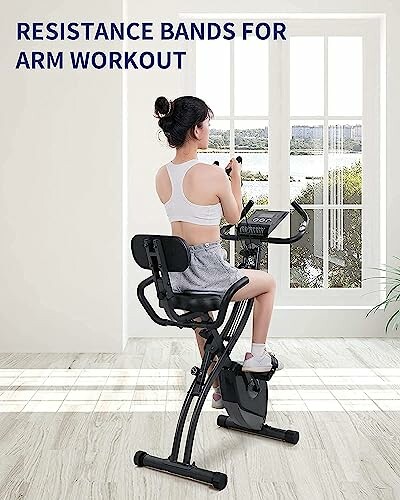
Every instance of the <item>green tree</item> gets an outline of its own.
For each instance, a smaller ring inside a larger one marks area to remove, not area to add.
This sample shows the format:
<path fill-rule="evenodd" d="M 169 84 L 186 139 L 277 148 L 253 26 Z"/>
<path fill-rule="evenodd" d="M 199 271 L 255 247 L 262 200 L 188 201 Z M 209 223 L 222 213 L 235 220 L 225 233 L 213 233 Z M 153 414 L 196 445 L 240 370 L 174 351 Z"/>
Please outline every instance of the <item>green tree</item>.
<path fill-rule="evenodd" d="M 242 181 L 268 181 L 268 174 L 260 172 L 261 171 L 255 172 L 254 172 L 246 170 L 241 170 L 241 175 Z"/>
<path fill-rule="evenodd" d="M 361 241 L 362 231 L 361 222 L 362 218 L 361 209 L 346 209 L 344 204 L 343 213 L 343 250 L 329 248 L 328 281 L 329 287 L 356 288 L 361 286 L 361 268 L 362 260 Z M 323 267 L 322 256 L 315 255 L 313 238 L 314 232 L 314 224 L 317 220 L 320 228 L 322 223 L 322 209 L 312 209 L 307 211 L 310 219 L 309 225 L 306 233 L 301 240 L 291 245 L 291 259 L 292 287 L 322 287 L 322 272 Z M 343 166 L 343 200 L 350 204 L 360 204 L 362 196 L 362 172 L 361 162 L 359 159 L 350 166 Z M 315 183 L 309 183 L 299 194 L 295 199 L 301 205 L 313 204 L 315 199 L 322 199 L 323 178 Z M 296 231 L 301 221 L 297 212 L 293 212 L 291 219 L 291 231 Z M 330 171 L 328 178 L 328 193 L 335 178 Z M 310 268 L 315 271 L 316 276 L 310 279 Z"/>

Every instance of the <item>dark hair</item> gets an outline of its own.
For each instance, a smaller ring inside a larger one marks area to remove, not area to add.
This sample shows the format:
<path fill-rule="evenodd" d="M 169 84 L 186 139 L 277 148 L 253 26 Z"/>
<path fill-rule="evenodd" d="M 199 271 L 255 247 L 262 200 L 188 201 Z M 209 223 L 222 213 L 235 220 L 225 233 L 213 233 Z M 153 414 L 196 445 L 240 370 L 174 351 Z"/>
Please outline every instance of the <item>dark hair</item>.
<path fill-rule="evenodd" d="M 159 119 L 158 124 L 164 133 L 169 143 L 170 147 L 179 147 L 184 144 L 188 132 L 194 138 L 194 129 L 196 125 L 201 127 L 201 123 L 208 117 L 212 118 L 214 115 L 211 109 L 207 106 L 205 102 L 199 98 L 192 96 L 184 96 L 176 98 L 174 101 L 169 101 L 165 96 L 161 96 L 156 99 L 154 107 L 155 112 L 154 116 Z"/>

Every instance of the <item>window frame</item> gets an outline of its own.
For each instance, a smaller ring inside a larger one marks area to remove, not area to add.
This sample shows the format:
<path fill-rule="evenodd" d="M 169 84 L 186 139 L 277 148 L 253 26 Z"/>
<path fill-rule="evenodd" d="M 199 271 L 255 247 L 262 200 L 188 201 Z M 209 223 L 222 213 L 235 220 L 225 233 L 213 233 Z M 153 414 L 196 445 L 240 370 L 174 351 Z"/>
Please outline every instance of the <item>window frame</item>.
<path fill-rule="evenodd" d="M 234 120 L 254 119 L 268 121 L 269 183 L 269 206 L 273 209 L 291 209 L 289 196 L 290 126 L 290 120 L 322 120 L 324 129 L 324 187 L 323 204 L 303 205 L 305 209 L 323 209 L 323 251 L 324 283 L 322 288 L 290 288 L 290 245 L 268 245 L 268 272 L 277 277 L 278 284 L 276 305 L 322 307 L 369 307 L 384 299 L 384 290 L 378 290 L 377 282 L 364 278 L 383 274 L 372 270 L 385 261 L 383 238 L 384 221 L 383 198 L 384 194 L 381 184 L 382 173 L 385 167 L 382 145 L 381 73 L 380 32 L 380 21 L 379 17 L 345 19 L 341 16 L 336 19 L 310 18 L 289 18 L 286 22 L 286 39 L 268 42 L 270 71 L 269 76 L 269 116 L 252 116 L 234 115 L 234 41 L 227 41 L 230 45 L 230 116 L 215 116 L 215 119 L 228 120 L 230 124 L 230 155 L 234 157 Z M 358 205 L 345 204 L 339 205 L 328 204 L 328 145 L 326 140 L 329 120 L 362 120 L 362 203 Z M 328 36 L 362 36 L 363 107 L 361 116 L 336 116 L 328 115 L 327 77 L 328 65 L 327 57 L 328 45 Z M 324 36 L 324 116 L 290 116 L 290 36 Z M 361 209 L 362 217 L 362 251 L 361 288 L 327 288 L 328 254 L 328 210 L 333 207 L 348 209 Z M 187 42 L 188 64 L 182 70 L 182 84 L 186 94 L 196 95 L 196 51 L 194 42 Z M 286 237 L 290 230 L 290 220 L 288 216 L 273 233 L 274 237 Z M 234 242 L 230 242 L 232 264 L 234 261 Z M 228 16 L 217 19 L 219 23 L 227 22 L 232 19 Z M 244 17 L 243 20 L 257 22 L 257 18 Z M 189 21 L 197 21 L 195 16 Z M 185 14 L 185 21 L 190 16 Z"/>

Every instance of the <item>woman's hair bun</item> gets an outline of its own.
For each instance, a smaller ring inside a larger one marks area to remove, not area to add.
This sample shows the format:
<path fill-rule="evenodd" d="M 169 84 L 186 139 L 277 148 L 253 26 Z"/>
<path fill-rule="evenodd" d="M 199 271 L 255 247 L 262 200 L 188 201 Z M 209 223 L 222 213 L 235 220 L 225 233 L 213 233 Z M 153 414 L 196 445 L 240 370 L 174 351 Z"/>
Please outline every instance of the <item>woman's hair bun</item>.
<path fill-rule="evenodd" d="M 154 108 L 155 108 L 156 117 L 158 117 L 159 118 L 168 114 L 170 110 L 170 106 L 171 104 L 169 100 L 165 97 L 161 96 L 156 99 Z"/>
<path fill-rule="evenodd" d="M 155 112 L 154 116 L 158 119 L 158 124 L 168 141 L 169 146 L 175 148 L 181 147 L 185 142 L 189 134 L 192 138 L 196 139 L 194 132 L 196 126 L 202 127 L 205 120 L 214 116 L 212 111 L 203 100 L 194 96 L 181 96 L 169 101 L 165 96 L 161 96 L 156 99 L 154 106 Z"/>

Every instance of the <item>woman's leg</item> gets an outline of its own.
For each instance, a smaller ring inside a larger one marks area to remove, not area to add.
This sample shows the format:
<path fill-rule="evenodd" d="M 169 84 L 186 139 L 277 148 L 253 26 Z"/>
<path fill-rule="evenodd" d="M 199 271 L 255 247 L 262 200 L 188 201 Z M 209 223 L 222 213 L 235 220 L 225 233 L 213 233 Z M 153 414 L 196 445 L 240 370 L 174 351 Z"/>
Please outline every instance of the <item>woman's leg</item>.
<path fill-rule="evenodd" d="M 233 296 L 232 301 L 238 301 L 254 297 L 253 320 L 253 325 L 252 342 L 260 344 L 265 343 L 267 336 L 272 314 L 276 288 L 276 282 L 272 275 L 262 270 L 240 269 L 249 278 L 250 282 L 240 290 Z"/>
<path fill-rule="evenodd" d="M 253 321 L 252 343 L 265 344 L 272 315 L 276 289 L 276 282 L 273 276 L 267 272 L 260 270 L 240 269 L 249 279 L 249 283 L 233 295 L 232 301 L 238 301 L 254 297 Z M 198 334 L 200 328 L 195 329 L 198 346 L 202 357 L 204 354 L 205 339 Z M 220 386 L 218 377 L 213 383 L 214 388 Z M 214 367 L 212 363 L 208 372 Z M 208 314 L 214 319 L 212 312 Z"/>

